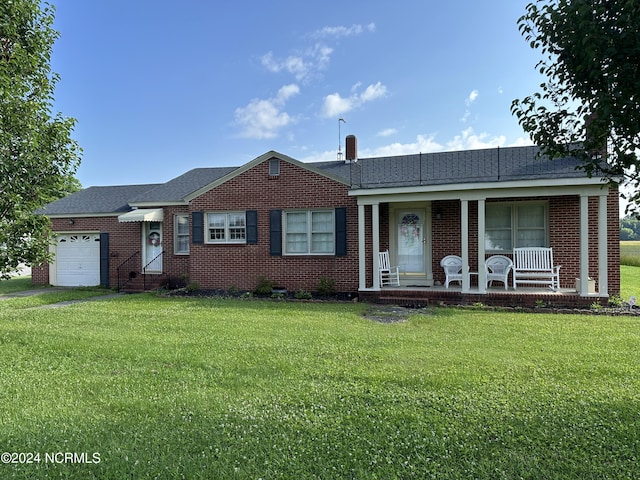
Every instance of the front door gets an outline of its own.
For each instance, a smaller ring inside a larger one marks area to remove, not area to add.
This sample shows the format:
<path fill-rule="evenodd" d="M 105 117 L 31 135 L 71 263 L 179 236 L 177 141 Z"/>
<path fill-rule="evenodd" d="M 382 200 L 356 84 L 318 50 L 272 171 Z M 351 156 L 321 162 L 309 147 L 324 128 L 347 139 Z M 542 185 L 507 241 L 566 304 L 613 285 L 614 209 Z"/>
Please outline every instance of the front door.
<path fill-rule="evenodd" d="M 400 268 L 401 280 L 405 285 L 422 285 L 428 282 L 428 278 L 425 257 L 427 243 L 426 222 L 426 213 L 424 209 L 401 209 L 396 211 L 396 231 L 397 264 Z"/>
<path fill-rule="evenodd" d="M 163 250 L 162 241 L 162 222 L 143 222 L 143 244 L 142 248 L 143 254 L 143 263 L 142 267 L 144 273 L 155 273 L 162 272 L 162 256 L 161 254 Z"/>

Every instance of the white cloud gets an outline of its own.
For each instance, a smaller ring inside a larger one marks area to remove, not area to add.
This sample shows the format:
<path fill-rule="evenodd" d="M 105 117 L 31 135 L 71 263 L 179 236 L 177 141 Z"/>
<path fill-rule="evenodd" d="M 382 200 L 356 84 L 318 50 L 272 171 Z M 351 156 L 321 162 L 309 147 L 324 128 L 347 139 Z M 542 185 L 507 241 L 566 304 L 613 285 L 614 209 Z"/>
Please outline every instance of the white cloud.
<path fill-rule="evenodd" d="M 403 144 L 398 142 L 372 149 L 371 154 L 365 156 L 381 157 L 386 156 L 406 155 L 420 153 L 428 153 L 442 150 L 444 147 L 435 141 L 435 135 L 429 135 L 427 136 L 419 134 L 416 138 L 416 142 Z"/>
<path fill-rule="evenodd" d="M 384 97 L 386 94 L 386 87 L 379 82 L 373 85 L 369 85 L 365 90 L 360 97 L 361 103 L 372 101 L 376 99 Z"/>
<path fill-rule="evenodd" d="M 474 89 L 469 95 L 465 101 L 465 103 L 468 107 L 469 106 L 473 103 L 474 103 L 477 98 L 479 94 L 478 90 L 476 90 Z"/>
<path fill-rule="evenodd" d="M 398 142 L 374 148 L 359 149 L 359 158 L 393 156 L 420 153 L 425 153 L 437 151 L 441 151 L 444 147 L 434 141 L 434 136 L 417 135 L 415 143 L 402 144 Z M 302 158 L 302 162 L 315 162 L 336 160 L 336 150 L 329 150 L 323 152 L 312 154 Z"/>
<path fill-rule="evenodd" d="M 247 106 L 237 108 L 234 115 L 236 122 L 242 129 L 241 136 L 248 138 L 259 139 L 268 139 L 277 137 L 279 131 L 283 128 L 294 123 L 296 119 L 285 112 L 281 110 L 289 99 L 301 92 L 298 86 L 294 84 L 289 84 L 280 88 L 275 97 L 266 99 L 253 99 Z"/>
<path fill-rule="evenodd" d="M 276 59 L 272 51 L 262 56 L 261 61 L 262 65 L 269 71 L 273 73 L 277 73 L 285 71 L 294 76 L 297 81 L 303 81 L 307 79 L 316 72 L 326 69 L 329 63 L 333 49 L 325 45 L 317 44 L 295 55 L 291 55 L 282 59 Z"/>
<path fill-rule="evenodd" d="M 300 93 L 299 87 L 295 84 L 290 84 L 284 86 L 280 88 L 277 94 L 275 99 L 277 103 L 281 105 L 285 103 L 288 99 Z"/>
<path fill-rule="evenodd" d="M 479 94 L 478 90 L 474 89 L 474 91 L 473 89 L 465 100 L 465 104 L 467 107 L 464 114 L 461 118 L 460 120 L 462 123 L 466 123 L 470 117 L 471 116 L 471 112 L 469 108 L 475 101 L 478 98 Z"/>
<path fill-rule="evenodd" d="M 350 98 L 343 98 L 337 93 L 326 95 L 323 106 L 322 111 L 323 116 L 328 117 L 338 116 L 353 109 L 352 102 Z"/>
<path fill-rule="evenodd" d="M 387 128 L 389 129 L 385 129 L 377 133 L 377 136 L 384 137 L 392 136 L 393 135 L 397 133 L 397 129 L 393 128 Z"/>
<path fill-rule="evenodd" d="M 387 91 L 386 87 L 380 81 L 375 84 L 369 85 L 362 93 L 352 90 L 353 93 L 347 98 L 342 97 L 339 93 L 334 93 L 326 96 L 322 108 L 322 115 L 325 117 L 332 117 L 341 115 L 354 109 L 366 103 L 386 96 Z"/>
<path fill-rule="evenodd" d="M 530 138 L 520 137 L 518 137 L 515 141 L 508 145 L 508 146 L 512 147 L 523 146 L 529 146 L 534 145 L 534 144 Z"/>
<path fill-rule="evenodd" d="M 506 138 L 504 135 L 491 137 L 488 133 L 484 132 L 477 135 L 471 127 L 470 127 L 462 131 L 460 135 L 456 135 L 453 139 L 446 143 L 447 149 L 452 151 L 489 148 L 492 148 L 505 145 Z"/>
<path fill-rule="evenodd" d="M 487 133 L 476 134 L 471 127 L 464 130 L 443 145 L 436 140 L 436 134 L 421 135 L 417 135 L 414 142 L 406 143 L 397 142 L 372 148 L 362 148 L 363 144 L 359 142 L 359 158 L 395 156 L 450 151 L 470 150 L 508 146 L 527 146 L 533 144 L 521 137 L 509 145 L 505 145 L 506 137 L 501 135 L 493 136 Z M 331 161 L 336 159 L 336 150 L 329 150 L 323 152 L 311 154 L 301 160 L 305 162 Z"/>
<path fill-rule="evenodd" d="M 290 55 L 282 58 L 276 57 L 272 51 L 265 54 L 261 57 L 261 64 L 269 71 L 273 73 L 287 72 L 295 77 L 296 81 L 301 82 L 307 81 L 319 72 L 325 70 L 328 66 L 334 49 L 326 44 L 323 39 L 334 39 L 359 35 L 365 32 L 371 32 L 375 31 L 375 24 L 371 23 L 367 25 L 355 24 L 349 27 L 343 26 L 325 27 L 310 34 L 309 37 L 321 40 L 306 48 L 301 49 Z"/>
<path fill-rule="evenodd" d="M 375 32 L 376 27 L 374 23 L 370 23 L 367 25 L 354 24 L 349 27 L 343 26 L 327 26 L 311 34 L 312 37 L 319 38 L 324 38 L 328 37 L 335 38 L 355 36 L 359 35 L 365 32 Z"/>

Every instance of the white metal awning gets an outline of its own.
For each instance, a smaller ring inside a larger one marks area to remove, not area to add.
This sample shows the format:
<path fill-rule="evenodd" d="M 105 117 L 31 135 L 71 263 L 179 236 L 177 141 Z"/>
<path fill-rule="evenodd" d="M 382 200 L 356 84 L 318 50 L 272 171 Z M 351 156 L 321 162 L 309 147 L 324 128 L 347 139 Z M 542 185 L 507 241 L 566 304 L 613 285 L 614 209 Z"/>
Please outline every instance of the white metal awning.
<path fill-rule="evenodd" d="M 163 211 L 162 207 L 157 209 L 137 209 L 118 216 L 119 222 L 163 222 Z"/>

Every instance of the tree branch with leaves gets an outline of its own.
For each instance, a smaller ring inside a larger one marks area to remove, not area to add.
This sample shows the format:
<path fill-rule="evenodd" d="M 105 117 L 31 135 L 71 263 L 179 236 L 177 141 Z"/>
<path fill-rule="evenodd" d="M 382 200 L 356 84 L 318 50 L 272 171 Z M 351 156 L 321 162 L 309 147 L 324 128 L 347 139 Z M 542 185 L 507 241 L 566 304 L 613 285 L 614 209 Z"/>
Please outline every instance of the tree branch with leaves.
<path fill-rule="evenodd" d="M 582 159 L 582 168 L 589 174 L 601 174 L 612 180 L 625 178 L 632 191 L 628 196 L 632 211 L 640 208 L 640 171 L 637 153 L 640 148 L 640 12 L 640 3 L 636 0 L 538 0 L 527 5 L 526 12 L 518 21 L 519 30 L 532 48 L 541 51 L 542 58 L 535 67 L 546 79 L 540 86 L 540 91 L 523 99 L 514 100 L 510 109 L 524 129 L 544 152 L 554 158 L 572 155 Z"/>
<path fill-rule="evenodd" d="M 81 150 L 71 135 L 76 120 L 52 113 L 54 90 L 59 77 L 50 67 L 52 47 L 59 34 L 52 27 L 54 19 L 54 7 L 38 0 L 9 0 L 0 3 L 0 278 L 5 278 L 17 269 L 20 263 L 33 265 L 49 261 L 49 246 L 52 236 L 48 219 L 34 212 L 78 184 L 73 176 L 81 160 Z"/>

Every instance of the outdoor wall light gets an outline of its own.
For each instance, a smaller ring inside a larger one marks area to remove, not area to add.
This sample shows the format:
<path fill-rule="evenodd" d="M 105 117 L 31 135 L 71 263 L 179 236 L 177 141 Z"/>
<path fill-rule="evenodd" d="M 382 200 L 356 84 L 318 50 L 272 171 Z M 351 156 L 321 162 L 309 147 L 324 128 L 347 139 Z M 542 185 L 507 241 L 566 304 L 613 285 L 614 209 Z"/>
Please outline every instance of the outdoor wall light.
<path fill-rule="evenodd" d="M 72 225 L 75 223 L 74 219 L 70 218 L 72 219 L 69 219 L 69 224 Z"/>

